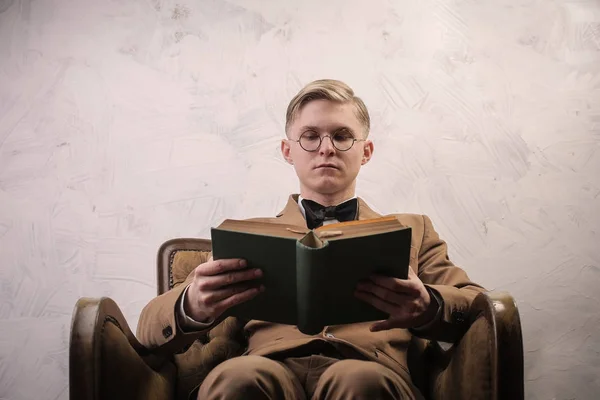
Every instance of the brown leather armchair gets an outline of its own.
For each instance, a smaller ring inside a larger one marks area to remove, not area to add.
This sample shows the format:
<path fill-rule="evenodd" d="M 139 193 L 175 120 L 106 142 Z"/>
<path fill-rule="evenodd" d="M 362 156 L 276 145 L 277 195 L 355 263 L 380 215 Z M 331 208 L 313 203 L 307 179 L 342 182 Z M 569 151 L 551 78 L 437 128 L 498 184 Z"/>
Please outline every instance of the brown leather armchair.
<path fill-rule="evenodd" d="M 116 303 L 109 298 L 80 298 L 75 307 L 72 322 L 70 344 L 70 398 L 92 400 L 185 399 L 189 390 L 219 362 L 235 354 L 244 345 L 236 340 L 235 331 L 240 329 L 232 319 L 227 319 L 192 345 L 190 352 L 210 353 L 222 359 L 213 359 L 198 367 L 194 376 L 179 375 L 177 366 L 186 362 L 186 354 L 159 354 L 140 345 Z M 488 292 L 478 296 L 473 304 L 473 318 L 469 329 L 457 343 L 446 346 L 414 337 L 409 353 L 409 367 L 414 381 L 428 399 L 524 399 L 522 338 L 519 315 L 514 299 L 506 292 Z M 158 294 L 168 291 L 195 267 L 201 255 L 210 251 L 210 241 L 202 239 L 174 239 L 163 244 L 158 253 Z"/>

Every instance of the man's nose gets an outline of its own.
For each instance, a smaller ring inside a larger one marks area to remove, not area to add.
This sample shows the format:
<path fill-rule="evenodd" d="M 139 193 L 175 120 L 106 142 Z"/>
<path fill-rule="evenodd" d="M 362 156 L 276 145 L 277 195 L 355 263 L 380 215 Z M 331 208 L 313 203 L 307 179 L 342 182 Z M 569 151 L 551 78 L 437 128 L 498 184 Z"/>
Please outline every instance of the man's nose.
<path fill-rule="evenodd" d="M 333 140 L 331 136 L 327 135 L 322 137 L 321 145 L 320 148 L 320 152 L 323 154 L 329 154 L 334 152 L 335 148 L 333 144 Z"/>

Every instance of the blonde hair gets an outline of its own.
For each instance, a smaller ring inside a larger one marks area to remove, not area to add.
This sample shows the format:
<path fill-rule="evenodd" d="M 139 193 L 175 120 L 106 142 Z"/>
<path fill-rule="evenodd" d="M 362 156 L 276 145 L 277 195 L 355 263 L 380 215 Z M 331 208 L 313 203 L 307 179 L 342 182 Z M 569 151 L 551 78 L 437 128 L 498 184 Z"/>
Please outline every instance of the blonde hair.
<path fill-rule="evenodd" d="M 290 102 L 287 109 L 285 130 L 287 135 L 290 126 L 294 121 L 298 114 L 305 105 L 311 101 L 316 100 L 327 100 L 340 103 L 352 103 L 355 107 L 357 118 L 364 128 L 365 138 L 368 136 L 370 128 L 370 117 L 366 106 L 360 97 L 355 96 L 354 91 L 345 83 L 337 80 L 325 79 L 313 81 L 300 90 Z"/>

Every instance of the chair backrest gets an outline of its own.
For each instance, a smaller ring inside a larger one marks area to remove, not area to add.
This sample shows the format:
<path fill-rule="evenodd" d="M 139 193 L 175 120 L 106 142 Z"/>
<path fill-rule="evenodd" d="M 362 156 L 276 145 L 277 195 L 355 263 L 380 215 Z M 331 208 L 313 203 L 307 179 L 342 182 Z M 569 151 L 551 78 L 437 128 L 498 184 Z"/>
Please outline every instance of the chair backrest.
<path fill-rule="evenodd" d="M 158 250 L 157 259 L 157 292 L 159 296 L 171 289 L 175 285 L 184 281 L 192 270 L 200 264 L 206 261 L 210 257 L 211 247 L 211 241 L 207 239 L 191 238 L 176 238 L 163 243 Z M 177 268 L 172 268 L 174 264 Z"/>

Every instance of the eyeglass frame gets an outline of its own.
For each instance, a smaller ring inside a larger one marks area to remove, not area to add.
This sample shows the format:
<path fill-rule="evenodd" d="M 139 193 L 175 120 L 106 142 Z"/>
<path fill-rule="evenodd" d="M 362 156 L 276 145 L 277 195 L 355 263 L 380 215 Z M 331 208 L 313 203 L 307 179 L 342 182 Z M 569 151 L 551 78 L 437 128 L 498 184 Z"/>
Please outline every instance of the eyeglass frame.
<path fill-rule="evenodd" d="M 352 144 L 347 149 L 343 150 L 339 149 L 335 144 L 333 137 L 338 134 L 343 132 L 336 132 L 332 135 L 318 135 L 320 141 L 318 146 L 313 150 L 309 150 L 305 149 L 302 145 L 300 141 L 302 137 L 307 133 L 312 131 L 307 131 L 303 132 L 297 140 L 291 139 L 287 139 L 291 141 L 297 142 L 304 151 L 309 152 L 315 152 L 319 150 L 322 144 L 323 140 L 327 137 L 331 140 L 332 145 L 336 150 L 344 152 L 350 150 L 354 146 L 355 142 L 366 141 L 366 139 L 357 139 L 352 134 Z"/>

